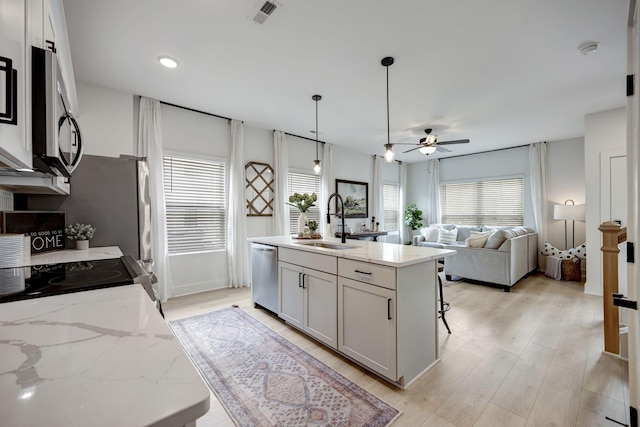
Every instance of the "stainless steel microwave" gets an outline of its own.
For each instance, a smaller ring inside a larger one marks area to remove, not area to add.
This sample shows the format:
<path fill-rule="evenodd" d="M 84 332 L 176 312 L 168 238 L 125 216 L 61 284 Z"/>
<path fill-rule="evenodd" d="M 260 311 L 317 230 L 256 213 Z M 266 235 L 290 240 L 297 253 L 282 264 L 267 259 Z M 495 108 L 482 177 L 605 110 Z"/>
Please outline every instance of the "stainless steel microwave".
<path fill-rule="evenodd" d="M 82 140 L 80 129 L 77 122 L 69 110 L 70 104 L 55 53 L 48 50 L 32 47 L 32 144 L 34 168 L 42 172 L 69 177 L 80 161 L 83 153 Z"/>

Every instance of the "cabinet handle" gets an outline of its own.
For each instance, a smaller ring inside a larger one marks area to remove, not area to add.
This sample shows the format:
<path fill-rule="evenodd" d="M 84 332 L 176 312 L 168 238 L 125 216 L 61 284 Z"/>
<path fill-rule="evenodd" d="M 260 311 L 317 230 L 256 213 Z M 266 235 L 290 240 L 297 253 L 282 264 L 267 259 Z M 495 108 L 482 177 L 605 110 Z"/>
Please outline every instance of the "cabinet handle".
<path fill-rule="evenodd" d="M 391 303 L 392 299 L 389 298 L 387 301 L 388 315 L 388 320 L 390 320 L 392 319 L 391 314 Z"/>
<path fill-rule="evenodd" d="M 306 289 L 305 284 L 305 280 L 306 274 L 302 274 L 302 288 L 305 289 Z"/>
<path fill-rule="evenodd" d="M 367 272 L 361 271 L 356 269 L 356 270 L 353 271 L 360 274 L 371 275 L 372 275 L 372 272 Z"/>
<path fill-rule="evenodd" d="M 299 272 L 299 287 L 302 287 L 302 274 L 303 273 Z"/>
<path fill-rule="evenodd" d="M 50 40 L 46 40 L 45 43 L 47 48 L 54 53 L 58 52 L 57 51 L 55 44 L 55 42 Z"/>

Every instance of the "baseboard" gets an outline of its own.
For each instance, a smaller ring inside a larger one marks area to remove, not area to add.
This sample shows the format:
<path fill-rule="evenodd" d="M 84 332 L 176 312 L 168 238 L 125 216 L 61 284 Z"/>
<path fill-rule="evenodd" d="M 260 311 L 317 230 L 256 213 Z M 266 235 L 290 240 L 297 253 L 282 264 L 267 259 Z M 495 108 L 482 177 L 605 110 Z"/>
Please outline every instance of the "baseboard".
<path fill-rule="evenodd" d="M 195 283 L 177 287 L 174 287 L 174 297 L 177 297 L 189 295 L 197 293 L 209 291 L 226 288 L 228 287 L 228 281 L 225 277 L 225 279 Z"/>

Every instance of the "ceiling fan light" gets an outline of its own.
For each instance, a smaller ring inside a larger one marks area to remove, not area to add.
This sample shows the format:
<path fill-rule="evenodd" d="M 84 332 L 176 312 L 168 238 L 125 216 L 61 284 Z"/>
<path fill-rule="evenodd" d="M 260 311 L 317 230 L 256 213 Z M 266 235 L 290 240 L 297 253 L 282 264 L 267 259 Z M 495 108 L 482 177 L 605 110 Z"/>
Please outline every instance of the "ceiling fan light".
<path fill-rule="evenodd" d="M 393 149 L 393 144 L 385 144 L 385 150 L 386 150 L 384 155 L 386 163 L 387 162 L 389 162 L 389 163 L 394 161 L 395 155 Z"/>
<path fill-rule="evenodd" d="M 432 145 L 427 145 L 429 146 L 424 146 L 419 148 L 419 151 L 423 154 L 428 155 L 433 153 L 436 151 L 437 147 Z"/>

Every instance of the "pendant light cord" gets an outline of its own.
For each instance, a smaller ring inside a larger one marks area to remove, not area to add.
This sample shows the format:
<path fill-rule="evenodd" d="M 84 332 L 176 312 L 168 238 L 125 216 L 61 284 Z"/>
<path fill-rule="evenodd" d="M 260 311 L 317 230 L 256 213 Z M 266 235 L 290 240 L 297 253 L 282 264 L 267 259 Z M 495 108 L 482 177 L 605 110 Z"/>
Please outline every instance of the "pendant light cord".
<path fill-rule="evenodd" d="M 387 98 L 387 130 L 388 142 L 386 143 L 390 144 L 390 130 L 389 109 L 389 66 L 386 66 L 386 80 L 387 86 L 386 84 L 387 92 L 386 94 Z"/>
<path fill-rule="evenodd" d="M 316 97 L 315 101 L 316 105 L 316 130 L 315 134 L 316 138 L 316 160 L 319 160 L 318 155 L 318 100 Z"/>

